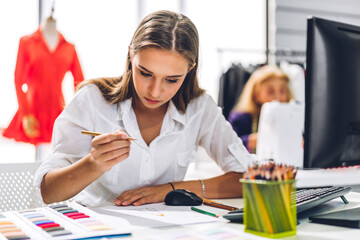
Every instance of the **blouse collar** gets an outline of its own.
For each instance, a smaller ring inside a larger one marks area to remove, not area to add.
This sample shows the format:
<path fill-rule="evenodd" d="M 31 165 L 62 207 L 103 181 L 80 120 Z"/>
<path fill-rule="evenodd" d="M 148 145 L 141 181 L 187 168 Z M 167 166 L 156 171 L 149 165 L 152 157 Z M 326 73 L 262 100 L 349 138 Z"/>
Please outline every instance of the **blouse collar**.
<path fill-rule="evenodd" d="M 165 118 L 168 118 L 180 123 L 183 125 L 185 125 L 185 114 L 180 112 L 179 111 L 176 107 L 172 100 L 170 102 L 167 111 L 165 115 Z M 123 120 L 125 116 L 130 116 L 132 109 L 132 99 L 130 98 L 131 99 L 126 99 L 126 100 L 119 103 L 118 108 L 118 115 L 117 120 Z"/>

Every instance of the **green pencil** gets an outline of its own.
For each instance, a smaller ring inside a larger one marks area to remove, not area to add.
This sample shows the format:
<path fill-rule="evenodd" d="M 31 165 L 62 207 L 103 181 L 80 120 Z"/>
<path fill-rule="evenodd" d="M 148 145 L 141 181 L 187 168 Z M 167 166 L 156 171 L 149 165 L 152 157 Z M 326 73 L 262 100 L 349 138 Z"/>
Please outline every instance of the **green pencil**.
<path fill-rule="evenodd" d="M 191 207 L 191 210 L 201 213 L 215 217 L 219 217 L 219 216 L 213 213 L 208 212 L 197 208 L 195 207 Z"/>

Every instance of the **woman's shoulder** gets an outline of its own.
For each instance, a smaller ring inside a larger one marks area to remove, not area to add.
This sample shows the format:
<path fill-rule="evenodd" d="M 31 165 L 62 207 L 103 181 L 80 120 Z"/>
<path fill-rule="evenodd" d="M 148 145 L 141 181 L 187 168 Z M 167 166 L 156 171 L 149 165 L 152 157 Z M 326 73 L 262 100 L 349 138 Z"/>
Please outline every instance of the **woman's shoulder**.
<path fill-rule="evenodd" d="M 102 94 L 102 93 L 96 84 L 90 83 L 82 86 L 76 93 L 75 98 L 74 96 L 74 101 L 81 104 L 86 104 L 87 106 L 91 105 L 95 107 L 97 106 L 102 107 L 115 105 L 106 101 Z"/>
<path fill-rule="evenodd" d="M 215 101 L 213 99 L 208 93 L 205 92 L 203 93 L 199 96 L 195 98 L 190 101 L 189 105 L 200 105 L 207 104 L 209 103 L 214 104 L 216 105 Z"/>
<path fill-rule="evenodd" d="M 96 98 L 99 96 L 101 96 L 101 93 L 99 89 L 96 85 L 91 83 L 92 84 L 87 84 L 82 86 L 82 87 L 77 90 L 75 97 L 76 98 Z"/>
<path fill-rule="evenodd" d="M 201 117 L 205 115 L 208 116 L 216 117 L 216 115 L 222 115 L 221 110 L 212 97 L 208 93 L 204 93 L 199 96 L 191 100 L 188 105 L 186 109 L 185 115 L 190 119 L 196 118 L 198 117 L 203 118 Z"/>
<path fill-rule="evenodd" d="M 217 105 L 212 97 L 207 93 L 204 93 L 199 96 L 195 98 L 190 101 L 187 107 L 186 112 L 190 112 L 202 110 L 206 110 L 212 107 L 217 107 Z"/>

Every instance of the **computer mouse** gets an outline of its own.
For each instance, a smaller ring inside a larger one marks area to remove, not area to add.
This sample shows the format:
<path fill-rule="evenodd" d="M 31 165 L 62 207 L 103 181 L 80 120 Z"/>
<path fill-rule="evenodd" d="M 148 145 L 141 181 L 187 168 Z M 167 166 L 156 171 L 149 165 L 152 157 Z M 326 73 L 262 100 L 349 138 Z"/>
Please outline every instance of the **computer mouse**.
<path fill-rule="evenodd" d="M 202 204 L 203 202 L 203 200 L 198 196 L 194 193 L 184 189 L 175 189 L 167 194 L 165 198 L 165 203 L 166 205 L 179 206 L 197 206 Z"/>

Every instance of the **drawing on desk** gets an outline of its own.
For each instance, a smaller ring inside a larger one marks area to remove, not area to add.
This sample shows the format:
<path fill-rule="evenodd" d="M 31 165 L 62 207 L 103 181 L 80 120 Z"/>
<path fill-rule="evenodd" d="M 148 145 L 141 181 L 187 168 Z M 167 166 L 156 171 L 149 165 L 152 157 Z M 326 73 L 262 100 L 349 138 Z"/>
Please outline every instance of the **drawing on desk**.
<path fill-rule="evenodd" d="M 153 203 L 155 204 L 150 204 L 138 206 L 109 206 L 101 207 L 101 210 L 95 208 L 94 211 L 107 214 L 112 213 L 117 216 L 121 215 L 121 217 L 125 218 L 138 217 L 139 222 L 142 218 L 145 221 L 152 220 L 155 222 L 161 223 L 161 226 L 181 225 L 212 222 L 219 221 L 219 219 L 204 214 L 200 214 L 191 210 L 189 206 L 168 206 L 163 203 Z"/>
<path fill-rule="evenodd" d="M 138 211 L 150 212 L 154 212 L 156 216 L 164 216 L 164 213 L 161 212 L 154 208 L 148 207 L 144 208 L 138 209 Z"/>

